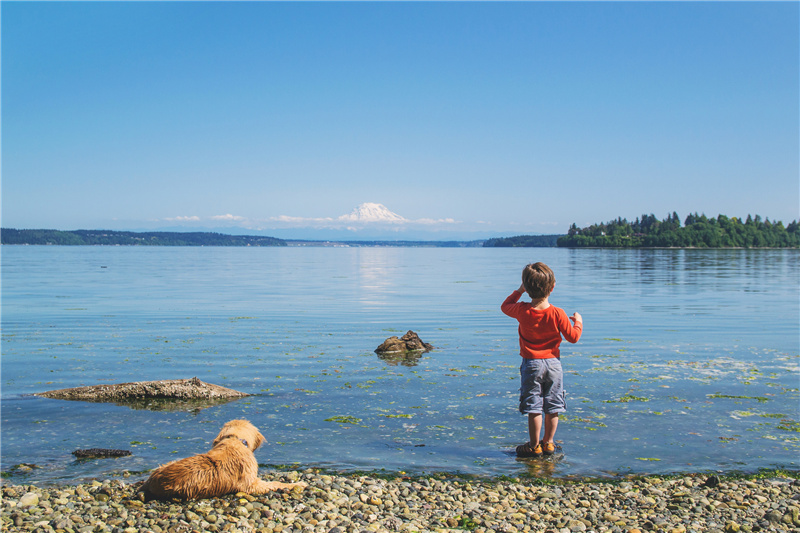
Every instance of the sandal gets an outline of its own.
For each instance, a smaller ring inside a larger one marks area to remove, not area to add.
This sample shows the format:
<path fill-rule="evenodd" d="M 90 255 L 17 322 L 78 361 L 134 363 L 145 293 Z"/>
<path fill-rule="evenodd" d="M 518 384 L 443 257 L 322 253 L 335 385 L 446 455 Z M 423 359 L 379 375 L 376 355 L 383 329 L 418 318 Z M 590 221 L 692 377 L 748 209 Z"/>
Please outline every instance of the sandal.
<path fill-rule="evenodd" d="M 547 442 L 545 443 L 541 443 L 542 451 L 544 455 L 549 456 L 554 454 L 555 450 L 555 444 L 552 442 Z"/>
<path fill-rule="evenodd" d="M 538 443 L 533 447 L 530 442 L 525 443 L 516 447 L 516 455 L 519 457 L 541 457 L 543 454 L 542 447 L 540 443 Z"/>

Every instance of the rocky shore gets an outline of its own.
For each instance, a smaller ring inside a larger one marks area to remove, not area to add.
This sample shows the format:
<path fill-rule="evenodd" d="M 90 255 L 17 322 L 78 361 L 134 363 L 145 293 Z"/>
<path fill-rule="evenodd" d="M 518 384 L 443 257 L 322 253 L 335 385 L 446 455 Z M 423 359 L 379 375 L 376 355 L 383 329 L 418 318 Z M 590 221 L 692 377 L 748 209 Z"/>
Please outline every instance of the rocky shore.
<path fill-rule="evenodd" d="M 671 533 L 766 532 L 800 531 L 800 480 L 782 477 L 762 479 L 728 478 L 701 475 L 670 478 L 645 478 L 620 481 L 559 481 L 546 484 L 528 478 L 490 481 L 443 476 L 386 478 L 355 475 L 262 471 L 263 479 L 307 482 L 306 491 L 278 492 L 262 496 L 239 494 L 218 498 L 186 502 L 143 502 L 136 490 L 139 484 L 116 479 L 78 485 L 44 487 L 4 484 L 2 488 L 2 531 L 16 532 L 117 533 L 177 533 L 193 531 L 263 533 L 318 532 L 323 533 L 462 531 L 509 533 L 522 532 L 561 533 L 586 532 L 641 533 L 652 531 Z"/>

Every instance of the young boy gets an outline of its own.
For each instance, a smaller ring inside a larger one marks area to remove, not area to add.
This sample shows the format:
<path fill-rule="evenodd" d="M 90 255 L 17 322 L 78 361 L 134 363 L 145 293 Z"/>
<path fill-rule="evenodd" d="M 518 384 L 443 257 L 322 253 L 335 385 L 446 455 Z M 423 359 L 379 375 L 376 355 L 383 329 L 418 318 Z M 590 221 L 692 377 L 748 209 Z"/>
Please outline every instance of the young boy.
<path fill-rule="evenodd" d="M 522 362 L 520 369 L 521 381 L 519 411 L 528 415 L 529 442 L 516 447 L 518 457 L 539 457 L 553 454 L 555 450 L 554 438 L 558 424 L 559 413 L 566 411 L 566 406 L 559 346 L 563 338 L 575 344 L 581 336 L 583 324 L 581 315 L 577 312 L 569 319 L 564 310 L 550 304 L 547 299 L 555 286 L 554 272 L 542 262 L 526 265 L 522 274 L 522 285 L 505 299 L 501 307 L 502 312 L 519 321 L 519 339 Z M 531 297 L 532 303 L 518 302 L 525 291 Z M 544 412 L 544 437 L 540 440 L 542 425 L 542 412 Z"/>

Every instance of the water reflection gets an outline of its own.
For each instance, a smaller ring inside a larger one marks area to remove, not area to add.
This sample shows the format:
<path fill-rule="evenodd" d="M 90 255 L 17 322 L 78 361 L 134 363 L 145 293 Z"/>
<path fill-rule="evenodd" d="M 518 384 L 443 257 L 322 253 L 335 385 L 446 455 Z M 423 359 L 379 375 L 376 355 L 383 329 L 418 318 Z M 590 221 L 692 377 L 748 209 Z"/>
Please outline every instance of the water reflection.
<path fill-rule="evenodd" d="M 397 287 L 392 274 L 399 267 L 395 255 L 396 249 L 374 248 L 357 248 L 352 255 L 356 268 L 359 299 L 366 307 L 386 306 L 390 304 L 390 297 Z"/>
<path fill-rule="evenodd" d="M 171 412 L 185 412 L 197 415 L 204 409 L 223 405 L 239 399 L 228 398 L 208 399 L 182 399 L 160 398 L 143 398 L 112 402 L 115 405 L 125 407 L 135 410 L 162 411 Z"/>
<path fill-rule="evenodd" d="M 524 465 L 526 475 L 538 478 L 552 478 L 556 470 L 558 465 L 564 458 L 564 453 L 559 453 L 550 457 L 532 458 L 515 458 L 516 462 Z"/>
<path fill-rule="evenodd" d="M 587 251 L 578 249 L 569 251 L 569 268 L 576 272 L 603 272 L 603 277 L 615 284 L 620 283 L 651 285 L 700 286 L 707 290 L 713 289 L 733 290 L 752 289 L 754 284 L 779 279 L 797 269 L 797 262 L 800 252 L 795 250 L 780 250 L 718 249 L 620 250 L 612 249 Z"/>
<path fill-rule="evenodd" d="M 378 358 L 391 366 L 397 366 L 399 365 L 407 367 L 413 367 L 418 365 L 420 360 L 425 352 L 421 351 L 416 351 L 414 352 L 390 353 L 378 353 Z"/>

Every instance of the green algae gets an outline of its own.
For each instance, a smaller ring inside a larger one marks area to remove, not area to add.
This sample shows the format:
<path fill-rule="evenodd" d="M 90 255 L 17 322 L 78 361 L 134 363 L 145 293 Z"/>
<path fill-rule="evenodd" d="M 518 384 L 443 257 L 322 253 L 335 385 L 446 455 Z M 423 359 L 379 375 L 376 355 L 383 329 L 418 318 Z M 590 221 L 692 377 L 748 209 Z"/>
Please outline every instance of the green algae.
<path fill-rule="evenodd" d="M 355 425 L 361 423 L 362 419 L 353 416 L 341 415 L 337 415 L 323 420 L 329 422 L 333 422 L 343 424 L 351 424 Z"/>
<path fill-rule="evenodd" d="M 642 397 L 636 396 L 632 394 L 626 394 L 615 400 L 604 400 L 604 403 L 626 403 L 634 401 L 641 402 L 646 402 L 650 401 L 649 398 Z"/>
<path fill-rule="evenodd" d="M 761 396 L 732 395 L 730 395 L 715 393 L 707 395 L 708 398 L 715 399 L 743 399 L 756 400 L 760 403 L 764 403 L 769 401 L 769 399 L 765 397 Z"/>

